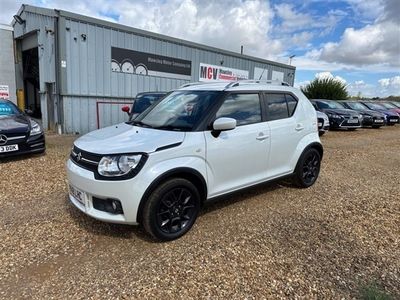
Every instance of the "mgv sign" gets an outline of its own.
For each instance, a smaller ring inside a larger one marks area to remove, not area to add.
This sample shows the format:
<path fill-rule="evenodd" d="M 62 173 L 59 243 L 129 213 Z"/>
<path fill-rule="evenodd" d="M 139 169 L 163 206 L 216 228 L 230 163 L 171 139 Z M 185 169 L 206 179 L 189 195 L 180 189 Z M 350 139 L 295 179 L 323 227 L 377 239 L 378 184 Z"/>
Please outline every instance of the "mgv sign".
<path fill-rule="evenodd" d="M 199 81 L 233 81 L 247 79 L 249 78 L 249 73 L 248 71 L 230 68 L 219 66 L 200 63 L 199 74 Z"/>

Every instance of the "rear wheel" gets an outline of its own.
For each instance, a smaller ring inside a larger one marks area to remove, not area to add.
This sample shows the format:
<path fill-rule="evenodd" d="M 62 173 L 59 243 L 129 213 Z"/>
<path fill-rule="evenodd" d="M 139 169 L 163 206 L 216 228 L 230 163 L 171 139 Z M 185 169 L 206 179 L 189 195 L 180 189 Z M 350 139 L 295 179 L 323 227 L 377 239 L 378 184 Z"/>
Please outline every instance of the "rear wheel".
<path fill-rule="evenodd" d="M 298 187 L 303 188 L 307 188 L 313 185 L 317 179 L 320 171 L 321 160 L 321 156 L 319 152 L 314 148 L 309 148 L 302 154 L 298 162 L 294 175 L 294 182 Z"/>
<path fill-rule="evenodd" d="M 189 231 L 195 222 L 200 209 L 200 195 L 196 187 L 188 180 L 181 178 L 174 178 L 164 182 L 153 191 L 144 205 L 142 219 L 143 226 L 147 233 L 148 233 L 156 239 L 162 241 L 167 241 L 176 239 L 182 236 Z"/>

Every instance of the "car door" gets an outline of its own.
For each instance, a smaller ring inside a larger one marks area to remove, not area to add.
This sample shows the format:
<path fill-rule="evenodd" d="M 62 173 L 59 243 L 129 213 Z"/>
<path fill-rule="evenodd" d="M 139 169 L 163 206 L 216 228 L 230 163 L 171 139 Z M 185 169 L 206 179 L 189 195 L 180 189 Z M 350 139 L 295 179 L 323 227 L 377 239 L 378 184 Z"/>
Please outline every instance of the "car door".
<path fill-rule="evenodd" d="M 257 92 L 253 93 L 234 93 L 227 95 L 215 116 L 215 119 L 222 117 L 228 117 L 236 119 L 237 123 L 237 127 L 233 130 L 221 132 L 218 137 L 214 137 L 210 131 L 205 131 L 208 185 L 209 187 L 209 197 L 215 196 L 263 181 L 267 178 L 268 159 L 270 143 L 270 132 L 269 127 L 262 115 L 260 96 Z"/>
<path fill-rule="evenodd" d="M 280 93 L 265 93 L 264 98 L 267 118 L 267 122 L 270 128 L 271 136 L 271 148 L 269 160 L 269 177 L 272 178 L 287 174 L 293 171 L 294 167 L 292 161 L 293 156 L 300 141 L 304 137 L 306 124 L 304 124 L 304 120 L 301 120 L 300 113 L 301 108 L 296 97 L 290 94 Z"/>

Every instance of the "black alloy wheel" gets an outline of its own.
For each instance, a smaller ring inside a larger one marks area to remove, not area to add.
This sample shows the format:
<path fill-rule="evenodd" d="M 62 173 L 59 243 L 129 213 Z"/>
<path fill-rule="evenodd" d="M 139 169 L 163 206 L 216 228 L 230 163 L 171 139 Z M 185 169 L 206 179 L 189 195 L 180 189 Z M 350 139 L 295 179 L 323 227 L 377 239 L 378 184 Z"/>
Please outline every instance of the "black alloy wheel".
<path fill-rule="evenodd" d="M 303 179 L 306 184 L 310 184 L 314 183 L 319 174 L 320 164 L 319 154 L 315 152 L 310 152 L 306 157 L 303 166 Z"/>
<path fill-rule="evenodd" d="M 178 232 L 186 227 L 194 217 L 196 213 L 194 196 L 190 190 L 184 187 L 176 187 L 164 195 L 159 204 L 157 212 L 157 224 L 162 231 L 168 234 L 173 234 Z"/>
<path fill-rule="evenodd" d="M 313 185 L 317 179 L 319 175 L 321 163 L 321 156 L 319 152 L 314 148 L 309 148 L 303 153 L 298 162 L 294 175 L 294 182 L 297 186 L 301 188 L 305 188 L 309 187 Z"/>
<path fill-rule="evenodd" d="M 160 184 L 150 195 L 144 204 L 142 216 L 142 223 L 145 230 L 157 240 L 166 241 L 177 239 L 187 233 L 194 224 L 200 209 L 200 195 L 197 189 L 192 182 L 182 178 L 172 178 Z"/>

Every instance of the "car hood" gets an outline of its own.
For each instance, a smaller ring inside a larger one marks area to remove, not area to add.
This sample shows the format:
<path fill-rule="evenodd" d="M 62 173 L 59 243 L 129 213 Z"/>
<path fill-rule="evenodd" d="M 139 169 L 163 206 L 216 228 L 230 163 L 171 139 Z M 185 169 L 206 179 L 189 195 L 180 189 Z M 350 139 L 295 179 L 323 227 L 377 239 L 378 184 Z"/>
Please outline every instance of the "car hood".
<path fill-rule="evenodd" d="M 170 131 L 139 127 L 130 125 L 122 122 L 121 124 L 115 125 L 91 132 L 81 137 L 74 142 L 75 146 L 85 151 L 98 154 L 116 154 L 141 152 L 148 153 L 156 151 L 159 148 L 183 142 L 185 136 L 185 132 Z"/>
<path fill-rule="evenodd" d="M 30 131 L 30 125 L 29 118 L 23 115 L 11 115 L 9 116 L 0 116 L 0 133 L 25 133 L 29 131 Z"/>
<path fill-rule="evenodd" d="M 399 114 L 391 110 L 379 109 L 380 110 L 375 110 L 389 116 L 399 116 Z"/>
<path fill-rule="evenodd" d="M 363 115 L 368 115 L 374 117 L 384 117 L 384 114 L 377 111 L 371 110 L 366 109 L 368 110 L 353 110 L 357 112 L 358 112 Z"/>
<path fill-rule="evenodd" d="M 346 115 L 356 116 L 360 115 L 356 112 L 352 110 L 348 109 L 322 109 L 322 113 L 323 111 L 326 115 L 327 113 L 331 114 Z"/>

